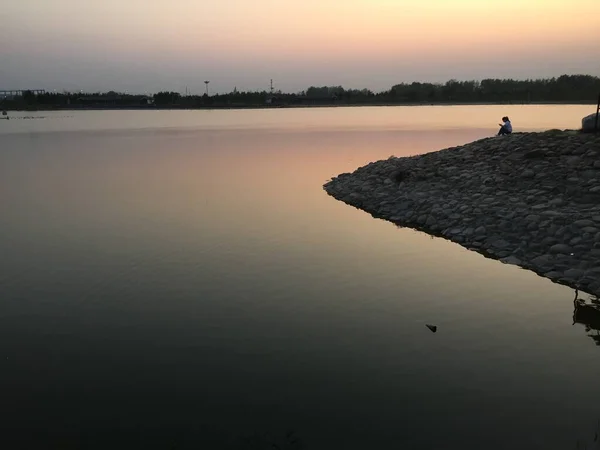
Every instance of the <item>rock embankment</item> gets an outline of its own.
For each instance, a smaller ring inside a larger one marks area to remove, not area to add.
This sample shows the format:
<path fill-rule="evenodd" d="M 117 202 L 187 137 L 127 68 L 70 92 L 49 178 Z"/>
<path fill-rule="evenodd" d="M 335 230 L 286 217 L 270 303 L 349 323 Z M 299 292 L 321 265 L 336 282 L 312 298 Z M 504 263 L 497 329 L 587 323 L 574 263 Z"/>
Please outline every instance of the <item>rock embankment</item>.
<path fill-rule="evenodd" d="M 595 295 L 600 295 L 600 134 L 587 134 L 570 131 L 553 130 L 541 133 L 516 133 L 508 136 L 487 138 L 466 145 L 411 157 L 394 157 L 366 165 L 351 173 L 342 174 L 323 185 L 327 193 L 344 202 L 399 225 L 414 228 L 443 237 L 491 257 L 532 270 L 555 281 L 575 287 Z"/>

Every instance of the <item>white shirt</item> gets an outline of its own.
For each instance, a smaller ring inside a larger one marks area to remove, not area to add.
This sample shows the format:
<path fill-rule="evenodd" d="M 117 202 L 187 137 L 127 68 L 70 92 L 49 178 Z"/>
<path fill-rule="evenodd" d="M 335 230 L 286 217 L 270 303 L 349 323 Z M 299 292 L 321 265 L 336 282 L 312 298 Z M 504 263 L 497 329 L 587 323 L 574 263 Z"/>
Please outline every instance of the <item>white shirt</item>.
<path fill-rule="evenodd" d="M 505 127 L 507 131 L 512 133 L 512 125 L 510 121 L 509 120 L 504 122 L 504 127 Z"/>

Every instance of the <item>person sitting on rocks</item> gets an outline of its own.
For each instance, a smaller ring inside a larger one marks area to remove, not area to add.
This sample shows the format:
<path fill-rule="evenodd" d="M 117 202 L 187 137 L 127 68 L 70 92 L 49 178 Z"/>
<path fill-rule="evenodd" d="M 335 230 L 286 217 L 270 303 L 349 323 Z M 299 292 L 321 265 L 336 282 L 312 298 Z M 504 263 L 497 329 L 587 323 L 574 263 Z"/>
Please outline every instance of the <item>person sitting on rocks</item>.
<path fill-rule="evenodd" d="M 512 133 L 512 125 L 508 117 L 506 116 L 502 117 L 503 124 L 499 124 L 501 128 L 500 129 L 498 133 L 498 135 L 507 135 Z"/>

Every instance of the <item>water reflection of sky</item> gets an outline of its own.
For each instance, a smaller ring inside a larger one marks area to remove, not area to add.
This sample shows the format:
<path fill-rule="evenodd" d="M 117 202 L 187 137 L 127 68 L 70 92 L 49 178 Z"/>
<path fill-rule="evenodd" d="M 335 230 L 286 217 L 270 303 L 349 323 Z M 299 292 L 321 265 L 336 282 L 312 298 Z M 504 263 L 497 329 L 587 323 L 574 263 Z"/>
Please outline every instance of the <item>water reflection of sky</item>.
<path fill-rule="evenodd" d="M 177 111 L 161 110 L 135 111 L 122 110 L 112 111 L 57 111 L 29 112 L 9 111 L 9 117 L 16 119 L 27 117 L 42 118 L 46 120 L 12 120 L 0 122 L 0 133 L 44 131 L 119 130 L 217 130 L 252 130 L 341 131 L 430 130 L 434 129 L 456 130 L 475 129 L 494 130 L 502 117 L 508 114 L 516 131 L 544 130 L 553 128 L 566 129 L 577 129 L 581 127 L 581 118 L 595 111 L 592 105 L 459 105 L 455 106 L 387 107 L 355 107 L 236 110 L 181 110 Z"/>
<path fill-rule="evenodd" d="M 127 441 L 133 429 L 186 436 L 196 428 L 198 439 L 234 431 L 295 429 L 314 448 L 361 448 L 398 442 L 411 448 L 440 448 L 485 442 L 488 449 L 572 444 L 591 433 L 598 415 L 593 400 L 600 392 L 596 380 L 600 365 L 600 353 L 581 324 L 573 326 L 573 291 L 518 268 L 490 260 L 449 242 L 375 219 L 326 195 L 321 186 L 328 178 L 389 155 L 415 154 L 463 143 L 486 135 L 476 129 L 438 132 L 366 131 L 226 131 L 170 130 L 12 134 L 4 136 L 0 159 L 0 255 L 0 357 L 2 412 L 12 427 L 68 435 L 74 428 L 102 443 L 107 429 Z M 439 332 L 430 334 L 424 323 L 436 323 Z"/>

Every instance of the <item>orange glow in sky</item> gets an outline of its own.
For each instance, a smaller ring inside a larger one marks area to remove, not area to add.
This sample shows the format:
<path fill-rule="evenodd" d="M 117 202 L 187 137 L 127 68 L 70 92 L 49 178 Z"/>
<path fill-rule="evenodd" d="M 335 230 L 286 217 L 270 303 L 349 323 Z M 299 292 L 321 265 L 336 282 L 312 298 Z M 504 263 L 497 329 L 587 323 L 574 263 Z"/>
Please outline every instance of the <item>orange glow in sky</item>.
<path fill-rule="evenodd" d="M 263 89 L 269 78 L 275 78 L 282 90 L 302 90 L 310 85 L 335 84 L 380 90 L 402 81 L 442 81 L 452 78 L 512 77 L 516 78 L 556 76 L 565 73 L 587 73 L 600 76 L 600 0 L 588 0 L 388 0 L 21 0 L 2 4 L 0 38 L 5 54 L 0 76 L 14 88 L 20 83 L 45 87 L 59 83 L 90 89 L 103 89 L 108 82 L 134 90 L 195 86 L 198 77 L 211 79 L 214 90 L 229 90 L 233 88 Z"/>

